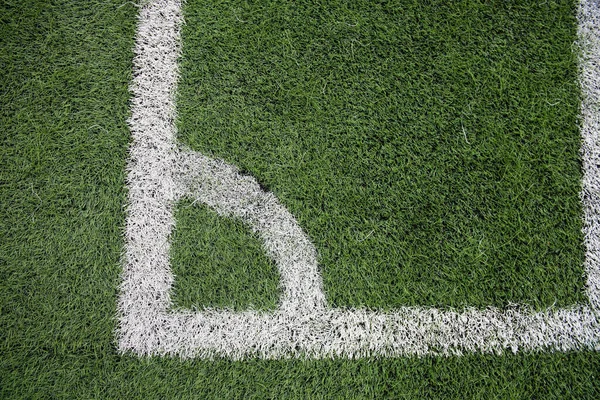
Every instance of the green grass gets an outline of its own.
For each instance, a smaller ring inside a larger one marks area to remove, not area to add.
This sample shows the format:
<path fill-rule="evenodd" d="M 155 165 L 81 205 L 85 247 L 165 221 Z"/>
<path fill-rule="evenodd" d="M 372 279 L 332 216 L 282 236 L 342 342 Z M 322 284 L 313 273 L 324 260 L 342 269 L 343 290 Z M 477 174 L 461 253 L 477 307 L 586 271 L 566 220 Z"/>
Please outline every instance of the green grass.
<path fill-rule="evenodd" d="M 387 309 L 405 305 L 501 307 L 511 303 L 526 303 L 538 309 L 584 301 L 582 214 L 579 198 L 581 174 L 577 120 L 579 99 L 576 56 L 570 49 L 577 33 L 572 1 L 537 3 L 526 1 L 408 1 L 380 2 L 364 1 L 296 2 L 264 1 L 256 3 L 216 2 L 210 4 L 189 0 L 186 7 L 178 107 L 180 138 L 196 150 L 224 159 L 250 173 L 276 194 L 298 220 L 318 249 L 328 300 L 334 306 L 364 306 Z"/>
<path fill-rule="evenodd" d="M 319 361 L 288 360 L 280 361 L 184 361 L 166 358 L 141 359 L 116 354 L 114 335 L 125 205 L 124 166 L 130 136 L 125 122 L 127 117 L 133 41 L 137 9 L 129 3 L 117 1 L 20 0 L 0 2 L 0 246 L 0 398 L 129 398 L 133 399 L 186 398 L 432 398 L 598 398 L 600 391 L 600 357 L 597 353 L 531 354 L 453 358 L 416 358 Z M 212 215 L 190 210 L 189 218 L 211 221 Z M 236 231 L 239 224 L 222 225 Z M 186 210 L 178 221 L 185 224 Z M 199 229 L 190 220 L 189 229 Z M 569 15 L 568 6 L 561 18 Z"/>
<path fill-rule="evenodd" d="M 178 204 L 175 214 L 177 224 L 172 239 L 171 265 L 175 278 L 172 300 L 175 308 L 194 309 L 209 307 L 215 308 L 272 310 L 276 309 L 279 299 L 279 282 L 276 264 L 264 253 L 261 239 L 241 222 L 221 217 L 214 211 L 205 206 L 199 206 L 187 199 Z"/>

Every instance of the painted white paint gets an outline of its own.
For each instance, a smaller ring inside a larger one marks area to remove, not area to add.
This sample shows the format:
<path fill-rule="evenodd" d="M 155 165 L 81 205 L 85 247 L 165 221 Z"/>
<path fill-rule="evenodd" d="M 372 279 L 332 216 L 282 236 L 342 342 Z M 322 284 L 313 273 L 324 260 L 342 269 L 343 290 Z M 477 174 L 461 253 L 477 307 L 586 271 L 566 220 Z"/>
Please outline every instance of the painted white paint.
<path fill-rule="evenodd" d="M 404 307 L 388 312 L 359 309 L 334 309 L 327 306 L 316 258 L 316 250 L 293 217 L 272 193 L 264 192 L 253 178 L 239 173 L 236 167 L 185 148 L 176 142 L 175 97 L 178 76 L 177 61 L 180 51 L 180 28 L 183 21 L 180 0 L 153 0 L 141 7 L 135 48 L 132 113 L 129 123 L 133 137 L 127 169 L 128 200 L 123 279 L 118 307 L 119 325 L 117 335 L 119 350 L 140 355 L 177 355 L 184 358 L 221 356 L 236 359 L 247 357 L 277 358 L 294 357 L 346 357 L 426 355 L 448 355 L 469 352 L 498 353 L 505 351 L 600 349 L 600 170 L 600 150 L 598 134 L 600 130 L 600 7 L 595 0 L 582 0 L 579 13 L 581 80 L 583 91 L 582 120 L 584 184 L 581 196 L 585 213 L 585 237 L 588 304 L 535 313 L 526 307 L 450 310 L 420 307 Z M 176 312 L 171 310 L 170 291 L 173 281 L 169 258 L 169 236 L 175 224 L 173 213 L 176 202 L 185 196 L 210 206 L 222 215 L 240 218 L 261 236 L 268 254 L 274 259 L 279 270 L 283 295 L 277 312 L 206 310 L 198 312 Z"/>

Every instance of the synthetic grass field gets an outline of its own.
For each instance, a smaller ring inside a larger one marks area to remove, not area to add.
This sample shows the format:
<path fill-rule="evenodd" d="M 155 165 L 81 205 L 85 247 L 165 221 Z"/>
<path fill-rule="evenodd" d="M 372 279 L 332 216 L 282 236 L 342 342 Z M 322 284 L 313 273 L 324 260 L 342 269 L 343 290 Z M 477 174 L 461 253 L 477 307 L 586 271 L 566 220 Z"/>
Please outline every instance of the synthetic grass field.
<path fill-rule="evenodd" d="M 369 1 L 327 2 L 317 6 L 310 2 L 260 2 L 244 6 L 225 2 L 205 8 L 202 2 L 187 1 L 178 103 L 180 139 L 203 153 L 223 158 L 253 175 L 292 211 L 319 251 L 326 290 L 332 305 L 391 308 L 403 305 L 478 306 L 527 303 L 540 307 L 568 305 L 584 299 L 583 254 L 581 228 L 579 140 L 577 125 L 578 95 L 576 59 L 570 48 L 576 39 L 571 6 L 524 7 L 473 2 L 408 2 L 384 4 Z"/>
<path fill-rule="evenodd" d="M 448 306 L 526 303 L 539 308 L 584 301 L 583 252 L 581 226 L 577 67 L 571 46 L 576 38 L 575 3 L 410 3 L 387 7 L 353 3 L 351 7 L 332 3 L 318 9 L 279 2 L 201 4 L 189 1 L 186 7 L 178 107 L 181 138 L 195 149 L 229 160 L 253 175 L 291 210 L 318 248 L 328 301 L 341 306 L 395 307 L 402 304 Z M 2 127 L 1 307 L 0 397 L 212 397 L 216 398 L 455 397 L 596 398 L 600 365 L 597 353 L 589 352 L 351 360 L 209 361 L 161 358 L 141 359 L 117 354 L 114 335 L 125 205 L 124 171 L 129 133 L 126 123 L 137 10 L 130 2 L 1 2 Z M 242 224 L 217 217 L 210 210 L 183 202 L 179 205 L 173 247 L 176 307 L 218 306 L 272 308 L 278 296 L 276 271 Z M 206 259 L 221 270 L 198 272 Z M 211 284 L 193 274 L 210 273 Z"/>

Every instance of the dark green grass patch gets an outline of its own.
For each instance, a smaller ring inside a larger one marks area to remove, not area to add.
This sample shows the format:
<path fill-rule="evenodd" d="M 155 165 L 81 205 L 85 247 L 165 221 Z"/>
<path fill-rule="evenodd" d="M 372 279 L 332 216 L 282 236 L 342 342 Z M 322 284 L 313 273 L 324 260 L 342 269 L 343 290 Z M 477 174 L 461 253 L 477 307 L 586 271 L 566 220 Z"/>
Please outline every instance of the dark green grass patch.
<path fill-rule="evenodd" d="M 172 300 L 175 308 L 200 309 L 204 307 L 223 308 L 238 310 L 252 309 L 259 310 L 274 310 L 279 302 L 279 276 L 275 264 L 264 252 L 261 239 L 240 221 L 222 217 L 205 206 L 198 206 L 188 199 L 179 203 L 175 214 L 177 225 L 172 238 L 171 265 L 175 278 Z"/>
<path fill-rule="evenodd" d="M 118 1 L 0 1 L 0 276 L 0 399 L 42 398 L 169 399 L 175 398 L 254 399 L 413 398 L 554 398 L 595 399 L 600 397 L 600 356 L 596 353 L 471 356 L 461 358 L 381 359 L 322 361 L 287 360 L 281 361 L 184 361 L 166 358 L 141 359 L 117 354 L 114 336 L 125 206 L 124 169 L 127 145 L 130 139 L 126 123 L 136 9 L 131 3 Z"/>
<path fill-rule="evenodd" d="M 201 2 L 189 0 L 186 7 L 178 109 L 181 139 L 199 151 L 227 160 L 252 174 L 275 194 L 296 217 L 318 249 L 329 302 L 336 306 L 366 306 L 388 309 L 403 305 L 464 306 L 503 306 L 509 303 L 525 303 L 539 309 L 552 305 L 563 306 L 585 300 L 581 222 L 577 76 L 576 58 L 570 49 L 577 35 L 573 2 L 486 1 L 298 2 Z"/>

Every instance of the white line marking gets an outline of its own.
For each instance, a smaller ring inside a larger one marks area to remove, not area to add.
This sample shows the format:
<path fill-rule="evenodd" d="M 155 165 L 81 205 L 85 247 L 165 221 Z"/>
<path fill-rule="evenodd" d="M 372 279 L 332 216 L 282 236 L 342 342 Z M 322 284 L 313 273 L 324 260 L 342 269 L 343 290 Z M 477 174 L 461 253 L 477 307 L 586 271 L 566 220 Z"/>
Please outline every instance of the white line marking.
<path fill-rule="evenodd" d="M 600 2 L 596 0 L 581 0 L 578 14 L 579 26 L 578 30 L 579 44 L 580 83 L 583 97 L 581 107 L 581 129 L 582 143 L 581 152 L 583 168 L 583 181 L 581 197 L 584 213 L 584 241 L 586 248 L 586 257 L 585 264 L 587 276 L 587 293 L 591 306 L 596 312 L 600 312 L 600 141 Z"/>
<path fill-rule="evenodd" d="M 462 354 L 466 352 L 500 353 L 506 351 L 600 349 L 600 220 L 600 148 L 599 143 L 600 77 L 600 11 L 594 0 L 582 0 L 578 14 L 581 60 L 583 160 L 584 177 L 581 197 L 584 209 L 588 305 L 534 312 L 526 306 L 498 309 L 450 311 L 421 307 L 403 307 L 388 313 L 361 309 L 332 309 L 327 306 L 314 248 L 293 217 L 274 196 L 261 190 L 254 178 L 240 174 L 235 167 L 184 148 L 176 142 L 174 97 L 178 78 L 177 61 L 180 50 L 180 27 L 183 22 L 180 0 L 156 0 L 142 6 L 135 47 L 132 114 L 129 122 L 133 138 L 127 170 L 128 197 L 123 279 L 118 306 L 119 324 L 117 335 L 119 350 L 140 355 L 177 355 L 184 358 L 222 356 L 237 359 L 247 357 L 277 358 L 294 357 L 346 357 Z M 206 310 L 199 312 L 171 312 L 170 290 L 173 280 L 169 259 L 169 236 L 175 224 L 173 213 L 176 202 L 184 196 L 209 205 L 221 214 L 240 218 L 261 235 L 265 247 L 278 266 L 283 292 L 278 310 L 273 312 Z"/>

